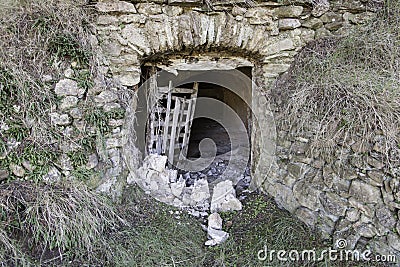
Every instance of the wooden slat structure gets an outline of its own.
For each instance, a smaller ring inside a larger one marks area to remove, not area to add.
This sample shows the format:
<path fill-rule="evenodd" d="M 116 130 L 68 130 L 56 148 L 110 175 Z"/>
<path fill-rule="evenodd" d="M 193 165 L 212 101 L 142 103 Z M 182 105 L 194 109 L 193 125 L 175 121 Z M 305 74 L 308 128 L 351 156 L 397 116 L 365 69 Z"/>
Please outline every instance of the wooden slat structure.
<path fill-rule="evenodd" d="M 168 87 L 158 87 L 155 78 L 150 84 L 150 91 L 157 94 L 160 100 L 150 104 L 152 105 L 151 112 L 149 118 L 147 140 L 149 154 L 155 153 L 168 156 L 169 166 L 175 165 L 176 161 L 187 156 L 187 152 L 189 143 L 191 127 L 195 109 L 198 89 L 198 82 L 193 83 L 193 88 L 174 88 L 170 80 Z"/>

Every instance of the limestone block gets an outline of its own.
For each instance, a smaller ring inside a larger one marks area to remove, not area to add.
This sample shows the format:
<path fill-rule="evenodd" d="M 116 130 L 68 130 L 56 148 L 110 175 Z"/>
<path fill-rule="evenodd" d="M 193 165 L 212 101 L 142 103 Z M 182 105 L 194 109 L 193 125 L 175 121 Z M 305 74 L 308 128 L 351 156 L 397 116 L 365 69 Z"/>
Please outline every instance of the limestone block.
<path fill-rule="evenodd" d="M 349 194 L 355 197 L 356 199 L 362 203 L 378 203 L 382 202 L 381 197 L 380 189 L 371 185 L 365 183 L 359 180 L 353 180 L 349 190 Z"/>
<path fill-rule="evenodd" d="M 323 22 L 318 18 L 311 18 L 311 19 L 304 21 L 302 24 L 303 27 L 314 29 L 317 29 L 323 26 Z"/>
<path fill-rule="evenodd" d="M 330 31 L 335 31 L 339 29 L 343 26 L 343 23 L 339 21 L 335 22 L 333 22 L 326 24 L 325 23 L 325 28 Z"/>
<path fill-rule="evenodd" d="M 145 166 L 150 169 L 154 170 L 158 172 L 164 172 L 167 161 L 167 157 L 166 156 L 162 156 L 155 154 L 149 154 L 144 160 L 144 166 Z"/>
<path fill-rule="evenodd" d="M 208 237 L 212 240 L 208 240 L 205 244 L 207 246 L 212 246 L 220 244 L 224 242 L 228 239 L 229 235 L 227 232 L 221 230 L 217 230 L 210 228 L 209 228 L 207 232 L 208 233 Z"/>
<path fill-rule="evenodd" d="M 118 103 L 105 103 L 103 107 L 103 109 L 105 112 L 109 112 L 113 110 L 121 108 L 121 105 Z"/>
<path fill-rule="evenodd" d="M 95 99 L 94 99 L 96 103 L 108 103 L 113 102 L 118 99 L 118 95 L 115 93 L 109 90 L 102 92 L 96 96 L 95 95 Z"/>
<path fill-rule="evenodd" d="M 82 119 L 83 117 L 83 113 L 81 109 L 77 107 L 76 108 L 72 108 L 69 112 L 69 115 L 74 119 Z"/>
<path fill-rule="evenodd" d="M 377 233 L 377 230 L 372 224 L 368 223 L 363 223 L 357 222 L 359 223 L 354 224 L 354 228 L 357 233 L 361 236 L 363 237 L 370 238 L 374 237 Z"/>
<path fill-rule="evenodd" d="M 392 233 L 390 233 L 387 237 L 387 239 L 389 246 L 393 248 L 398 251 L 400 251 L 400 239 L 399 235 Z"/>
<path fill-rule="evenodd" d="M 342 15 L 334 12 L 329 12 L 327 13 L 326 13 L 320 18 L 323 23 L 326 23 L 339 22 L 343 20 Z"/>
<path fill-rule="evenodd" d="M 240 7 L 236 5 L 232 8 L 231 14 L 232 13 L 233 16 L 242 16 L 246 13 L 247 9 L 242 7 Z"/>
<path fill-rule="evenodd" d="M 173 183 L 170 184 L 170 186 L 172 194 L 178 198 L 181 196 L 183 189 L 186 185 L 186 184 L 185 180 L 181 177 L 177 182 Z"/>
<path fill-rule="evenodd" d="M 162 12 L 168 16 L 172 17 L 181 15 L 183 12 L 183 8 L 178 6 L 171 6 L 167 5 L 162 7 Z"/>
<path fill-rule="evenodd" d="M 140 72 L 138 71 L 136 72 L 127 72 L 122 74 L 116 75 L 115 76 L 115 77 L 122 85 L 127 86 L 132 86 L 137 85 L 140 81 Z"/>
<path fill-rule="evenodd" d="M 109 138 L 107 139 L 106 140 L 106 148 L 108 149 L 120 147 L 122 146 L 121 141 L 120 139 L 116 138 Z"/>
<path fill-rule="evenodd" d="M 297 19 L 280 19 L 278 22 L 279 31 L 280 30 L 289 30 L 297 28 L 301 26 L 301 24 L 299 20 Z"/>
<path fill-rule="evenodd" d="M 275 41 L 277 42 L 272 42 L 266 47 L 262 50 L 262 54 L 269 55 L 276 54 L 282 51 L 291 50 L 292 50 L 295 48 L 293 40 L 290 38 L 286 38 L 284 39 Z"/>
<path fill-rule="evenodd" d="M 160 5 L 153 3 L 140 3 L 136 5 L 136 6 L 138 13 L 146 15 L 154 15 L 161 14 L 162 12 L 162 10 L 161 5 Z"/>
<path fill-rule="evenodd" d="M 382 205 L 376 208 L 376 216 L 380 224 L 381 224 L 385 227 L 391 229 L 394 227 L 395 227 L 397 221 L 392 213 L 386 206 Z"/>
<path fill-rule="evenodd" d="M 280 6 L 282 7 L 275 8 L 273 11 L 273 15 L 279 18 L 294 18 L 298 17 L 302 14 L 303 10 L 303 7 L 301 6 Z"/>
<path fill-rule="evenodd" d="M 319 17 L 326 13 L 330 8 L 329 0 L 319 0 L 321 1 L 316 1 L 313 7 L 313 9 L 311 13 L 314 17 Z"/>
<path fill-rule="evenodd" d="M 334 193 L 328 192 L 325 194 L 321 195 L 321 202 L 327 213 L 337 216 L 344 216 L 348 205 L 348 203 L 346 199 L 340 197 L 336 194 Z"/>
<path fill-rule="evenodd" d="M 294 197 L 297 199 L 300 204 L 307 208 L 311 210 L 316 210 L 321 207 L 319 196 L 321 192 L 313 187 L 308 182 L 304 180 L 300 180 L 294 185 L 293 190 Z"/>
<path fill-rule="evenodd" d="M 128 14 L 126 15 L 122 15 L 118 17 L 119 21 L 124 23 L 127 24 L 131 23 L 136 24 L 143 24 L 146 22 L 147 18 L 145 15 L 141 14 Z"/>
<path fill-rule="evenodd" d="M 92 153 L 94 154 L 89 155 L 88 162 L 86 164 L 86 168 L 90 170 L 90 169 L 94 169 L 97 166 L 99 162 L 98 157 L 96 153 Z"/>
<path fill-rule="evenodd" d="M 264 8 L 260 8 L 259 7 L 255 8 L 249 8 L 247 11 L 244 15 L 245 18 L 248 18 L 249 23 L 252 24 L 259 25 L 263 25 L 267 24 L 268 25 L 272 23 L 272 17 L 273 15 L 272 10 Z"/>
<path fill-rule="evenodd" d="M 325 28 L 321 27 L 322 28 L 318 28 L 315 33 L 315 39 L 323 38 L 326 37 L 330 37 L 334 35 L 331 32 Z"/>
<path fill-rule="evenodd" d="M 119 21 L 117 17 L 116 16 L 106 15 L 99 15 L 97 18 L 96 24 L 99 25 L 117 25 Z"/>
<path fill-rule="evenodd" d="M 203 0 L 168 0 L 168 4 L 171 5 L 176 5 L 193 6 L 202 6 L 203 4 Z"/>
<path fill-rule="evenodd" d="M 11 171 L 15 176 L 19 177 L 23 177 L 25 175 L 25 171 L 23 167 L 16 164 L 11 163 L 10 166 Z"/>
<path fill-rule="evenodd" d="M 149 54 L 151 50 L 150 47 L 149 42 L 146 37 L 146 35 L 143 29 L 138 27 L 138 25 L 133 24 L 129 24 L 124 27 L 124 28 L 121 33 L 122 37 L 126 39 L 131 47 L 141 55 L 145 54 Z"/>
<path fill-rule="evenodd" d="M 106 0 L 105 1 L 101 1 L 97 2 L 95 6 L 96 8 L 99 12 L 107 13 L 111 12 L 126 13 L 136 13 L 136 9 L 134 5 L 130 3 L 124 1 L 120 1 Z"/>
<path fill-rule="evenodd" d="M 278 206 L 283 208 L 287 210 L 292 213 L 300 206 L 299 202 L 294 198 L 293 192 L 290 188 L 279 183 L 276 183 L 267 188 L 267 192 L 273 196 Z"/>

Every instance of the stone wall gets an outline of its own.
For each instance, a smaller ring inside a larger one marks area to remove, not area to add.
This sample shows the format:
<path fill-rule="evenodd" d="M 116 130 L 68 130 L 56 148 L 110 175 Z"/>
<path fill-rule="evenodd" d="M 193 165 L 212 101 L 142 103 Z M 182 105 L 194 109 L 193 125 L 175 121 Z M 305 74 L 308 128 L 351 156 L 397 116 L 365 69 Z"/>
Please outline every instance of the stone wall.
<path fill-rule="evenodd" d="M 246 58 L 253 63 L 253 80 L 259 89 L 253 91 L 252 111 L 263 118 L 252 134 L 253 146 L 252 162 L 258 166 L 253 172 L 253 184 L 274 197 L 277 203 L 297 216 L 310 226 L 316 226 L 328 237 L 348 239 L 349 247 L 369 243 L 379 253 L 400 251 L 397 196 L 398 178 L 389 175 L 382 164 L 379 152 L 379 136 L 369 147 L 358 146 L 357 140 L 338 146 L 337 161 L 327 162 L 317 157 L 311 157 L 307 152 L 310 144 L 308 136 L 292 136 L 287 128 L 275 128 L 274 117 L 279 115 L 280 107 L 274 107 L 274 112 L 268 112 L 270 90 L 278 77 L 289 69 L 298 51 L 307 44 L 316 39 L 329 36 L 340 36 L 373 18 L 381 3 L 377 1 L 306 1 L 209 1 L 195 0 L 143 1 L 108 1 L 97 2 L 96 40 L 93 44 L 97 49 L 101 73 L 106 79 L 94 94 L 95 99 L 104 99 L 98 103 L 105 108 L 119 104 L 123 98 L 114 97 L 121 90 L 136 91 L 140 80 L 141 65 L 148 61 L 155 61 L 177 55 L 188 55 L 211 54 L 223 57 L 233 56 Z M 125 106 L 127 119 L 121 123 L 122 128 L 106 141 L 106 146 L 118 157 L 112 169 L 129 170 L 132 177 L 140 166 L 139 153 L 135 145 L 134 120 L 136 98 L 128 98 L 129 105 Z M 106 185 L 100 187 L 104 192 L 111 191 L 121 172 L 105 175 Z M 108 86 L 106 80 L 111 80 L 121 88 Z"/>

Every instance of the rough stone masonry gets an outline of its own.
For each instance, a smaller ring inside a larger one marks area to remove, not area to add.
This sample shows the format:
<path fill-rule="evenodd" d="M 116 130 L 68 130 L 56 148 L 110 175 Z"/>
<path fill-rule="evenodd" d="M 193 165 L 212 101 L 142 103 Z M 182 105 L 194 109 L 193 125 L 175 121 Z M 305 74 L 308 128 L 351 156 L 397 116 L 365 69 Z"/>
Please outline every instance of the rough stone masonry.
<path fill-rule="evenodd" d="M 257 1 L 236 0 L 232 1 L 176 0 L 132 1 L 107 1 L 98 1 L 95 6 L 98 14 L 92 44 L 98 53 L 99 72 L 94 87 L 88 95 L 92 96 L 97 105 L 105 110 L 122 106 L 126 111 L 126 119 L 110 122 L 114 130 L 111 135 L 104 137 L 103 148 L 97 151 L 107 151 L 98 157 L 100 162 L 111 162 L 108 170 L 104 173 L 99 190 L 109 193 L 118 193 L 127 179 L 134 180 L 141 166 L 141 158 L 135 143 L 134 121 L 136 105 L 134 94 L 125 92 L 135 92 L 140 81 L 141 67 L 145 62 L 159 58 L 199 54 L 222 57 L 241 57 L 253 62 L 253 80 L 261 89 L 253 92 L 252 111 L 263 118 L 252 136 L 252 160 L 258 162 L 260 167 L 252 176 L 255 184 L 263 191 L 273 196 L 278 204 L 292 213 L 311 227 L 316 227 L 327 237 L 347 239 L 349 248 L 367 245 L 377 252 L 383 254 L 400 252 L 400 223 L 398 219 L 400 206 L 399 178 L 381 162 L 380 142 L 381 138 L 377 135 L 373 144 L 361 144 L 354 140 L 338 148 L 337 161 L 327 162 L 317 157 L 309 157 L 306 152 L 310 145 L 308 136 L 292 136 L 288 129 L 276 129 L 273 120 L 279 110 L 266 114 L 265 107 L 271 103 L 266 97 L 277 77 L 289 69 L 297 52 L 308 43 L 318 38 L 343 35 L 373 18 L 377 10 L 381 8 L 381 1 L 354 0 L 316 1 L 307 0 Z M 79 118 L 79 111 L 65 117 L 62 110 L 52 115 L 52 119 L 61 125 Z M 64 96 L 63 105 L 65 109 L 75 106 L 81 92 L 74 92 Z M 63 80 L 59 86 L 75 88 L 69 80 Z M 258 141 L 261 135 L 266 141 L 262 146 Z M 181 188 L 174 188 L 176 194 Z"/>

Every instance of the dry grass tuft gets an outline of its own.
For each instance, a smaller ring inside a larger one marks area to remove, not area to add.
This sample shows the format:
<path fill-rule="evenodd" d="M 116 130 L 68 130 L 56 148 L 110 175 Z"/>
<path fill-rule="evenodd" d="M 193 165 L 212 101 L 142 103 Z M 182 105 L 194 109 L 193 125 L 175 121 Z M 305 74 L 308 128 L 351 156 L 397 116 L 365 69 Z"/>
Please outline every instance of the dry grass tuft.
<path fill-rule="evenodd" d="M 299 55 L 298 60 L 288 76 L 288 87 L 286 91 L 287 95 L 279 96 L 286 100 L 287 108 L 283 115 L 285 127 L 289 127 L 297 134 L 305 134 L 313 132 L 313 136 L 308 136 L 314 141 L 312 145 L 313 151 L 324 149 L 326 157 L 333 156 L 332 151 L 337 148 L 337 144 L 351 140 L 361 140 L 366 143 L 374 143 L 373 139 L 383 135 L 385 162 L 389 164 L 399 161 L 396 155 L 400 155 L 400 31 L 398 25 L 400 18 L 400 4 L 393 3 L 389 11 L 379 14 L 378 18 L 369 25 L 358 28 L 348 36 L 339 40 L 325 39 L 305 48 Z M 318 131 L 310 131 L 312 127 Z"/>
<path fill-rule="evenodd" d="M 120 225 L 125 224 L 124 220 L 117 215 L 112 206 L 108 204 L 107 200 L 81 186 L 53 185 L 36 184 L 28 182 L 18 182 L 14 181 L 0 186 L 0 209 L 1 213 L 0 228 L 1 242 L 4 249 L 0 251 L 1 262 L 12 263 L 18 262 L 18 257 L 27 254 L 21 258 L 32 258 L 37 261 L 48 263 L 53 260 L 61 260 L 72 252 L 74 257 L 84 255 L 89 260 L 99 241 L 103 239 L 103 234 L 110 229 L 115 229 Z M 18 249 L 17 244 L 21 245 L 23 253 Z"/>

